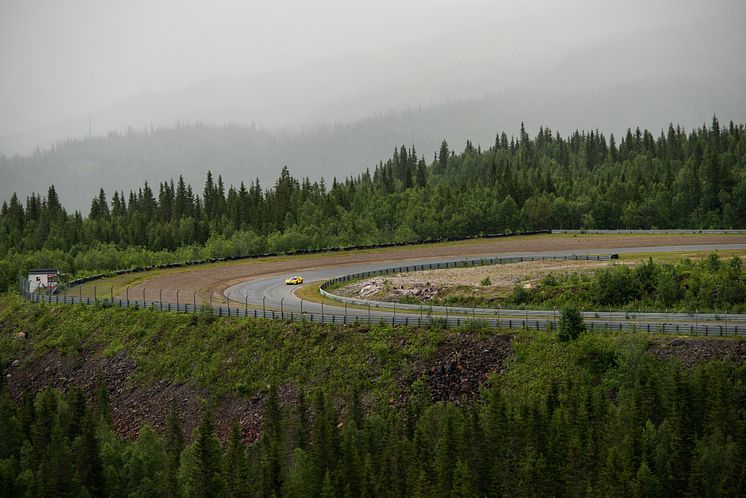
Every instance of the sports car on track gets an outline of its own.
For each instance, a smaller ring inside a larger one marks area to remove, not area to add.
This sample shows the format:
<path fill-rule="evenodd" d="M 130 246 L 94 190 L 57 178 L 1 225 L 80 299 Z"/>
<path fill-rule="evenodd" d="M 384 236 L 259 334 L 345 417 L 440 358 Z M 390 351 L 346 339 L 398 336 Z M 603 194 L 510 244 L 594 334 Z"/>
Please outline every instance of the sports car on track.
<path fill-rule="evenodd" d="M 289 278 L 285 280 L 285 284 L 290 285 L 295 285 L 302 284 L 303 282 L 303 277 L 301 276 L 295 276 Z"/>

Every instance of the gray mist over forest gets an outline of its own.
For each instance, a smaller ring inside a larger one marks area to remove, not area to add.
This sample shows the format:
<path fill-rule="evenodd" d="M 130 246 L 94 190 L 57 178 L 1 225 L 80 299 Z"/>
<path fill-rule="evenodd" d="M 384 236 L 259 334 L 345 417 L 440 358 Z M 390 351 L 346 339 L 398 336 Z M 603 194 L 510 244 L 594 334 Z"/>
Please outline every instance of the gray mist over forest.
<path fill-rule="evenodd" d="M 354 175 L 388 157 L 396 145 L 413 144 L 429 160 L 443 138 L 459 150 L 467 139 L 488 148 L 499 130 L 516 133 L 522 121 L 532 134 L 542 125 L 565 135 L 577 129 L 621 134 L 629 127 L 649 128 L 656 134 L 671 122 L 692 129 L 718 115 L 721 122 L 746 120 L 746 4 L 739 0 L 627 2 L 576 0 L 567 1 L 499 2 L 465 0 L 351 2 L 338 0 L 307 2 L 69 1 L 4 1 L 0 2 L 0 156 L 0 198 L 7 199 L 15 190 L 21 197 L 55 184 L 66 206 L 85 210 L 100 185 L 108 192 L 136 188 L 145 180 L 155 183 L 181 174 L 198 188 L 208 168 L 232 184 L 257 178 L 268 186 L 286 164 L 293 175 L 326 178 Z"/>

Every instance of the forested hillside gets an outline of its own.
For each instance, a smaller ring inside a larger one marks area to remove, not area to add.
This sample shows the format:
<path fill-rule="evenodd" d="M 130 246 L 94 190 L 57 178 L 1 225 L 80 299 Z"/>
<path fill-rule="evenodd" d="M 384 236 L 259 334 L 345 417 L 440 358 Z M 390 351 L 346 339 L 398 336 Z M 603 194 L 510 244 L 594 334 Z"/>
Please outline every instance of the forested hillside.
<path fill-rule="evenodd" d="M 517 138 L 498 133 L 492 146 L 484 150 L 468 141 L 461 153 L 445 141 L 432 159 L 421 156 L 414 146 L 395 149 L 391 158 L 352 178 L 315 181 L 293 178 L 286 167 L 271 188 L 264 188 L 258 180 L 247 179 L 238 186 L 229 186 L 209 172 L 203 188 L 193 188 L 181 178 L 127 192 L 101 190 L 87 213 L 69 212 L 62 206 L 54 186 L 45 195 L 33 195 L 24 200 L 14 196 L 4 202 L 0 214 L 0 274 L 3 288 L 28 266 L 57 266 L 69 273 L 198 258 L 401 241 L 413 241 L 542 228 L 746 228 L 746 131 L 743 124 L 721 127 L 716 117 L 710 126 L 688 132 L 673 126 L 656 137 L 647 130 L 631 130 L 618 139 L 595 130 L 574 133 L 566 139 L 544 128 L 532 139 L 522 127 Z"/>
<path fill-rule="evenodd" d="M 27 303 L 18 298 L 0 303 L 0 365 L 9 365 L 0 377 L 0 496 L 394 496 L 744 496 L 746 481 L 744 402 L 746 378 L 742 340 L 652 338 L 643 334 L 596 331 L 566 343 L 545 332 L 522 331 L 513 336 L 468 330 L 417 329 L 382 325 L 339 328 L 311 324 L 87 307 L 49 306 Z M 143 404 L 152 409 L 152 423 L 142 423 Z"/>

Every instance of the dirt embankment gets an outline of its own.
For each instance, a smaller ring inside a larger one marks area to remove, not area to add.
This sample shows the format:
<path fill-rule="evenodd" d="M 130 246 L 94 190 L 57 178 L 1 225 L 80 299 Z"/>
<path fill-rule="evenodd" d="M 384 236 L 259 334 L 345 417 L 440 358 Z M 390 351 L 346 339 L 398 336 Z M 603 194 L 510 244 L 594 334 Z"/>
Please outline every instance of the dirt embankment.
<path fill-rule="evenodd" d="M 18 401 L 47 387 L 58 388 L 64 393 L 75 386 L 82 388 L 91 402 L 95 397 L 96 386 L 100 374 L 106 384 L 112 410 L 113 425 L 116 432 L 129 439 L 136 438 L 141 427 L 147 422 L 162 433 L 171 404 L 175 402 L 185 435 L 189 438 L 199 422 L 202 412 L 211 396 L 209 390 L 163 380 L 144 384 L 138 377 L 136 364 L 124 352 L 108 357 L 96 351 L 88 351 L 78 356 L 69 356 L 53 350 L 31 361 L 14 360 L 6 370 L 6 380 L 11 397 Z M 408 386 L 417 379 L 425 379 L 432 401 L 459 402 L 477 397 L 480 387 L 491 373 L 503 371 L 505 361 L 511 354 L 510 342 L 513 336 L 501 335 L 479 336 L 471 334 L 453 333 L 446 337 L 433 358 L 412 364 L 411 377 L 400 379 L 399 392 L 395 394 L 396 404 L 404 405 L 410 393 Z M 232 421 L 238 421 L 245 443 L 255 442 L 261 434 L 265 397 L 264 392 L 249 396 L 226 396 L 212 405 L 216 430 L 221 440 L 225 441 Z M 298 396 L 297 386 L 283 383 L 278 390 L 281 407 L 296 404 Z M 344 399 L 335 399 L 341 413 L 345 413 Z M 364 394 L 363 403 L 369 411 L 375 408 Z"/>
<path fill-rule="evenodd" d="M 470 334 L 455 334 L 442 343 L 435 357 L 430 361 L 420 366 L 418 371 L 427 381 L 432 400 L 459 403 L 465 400 L 472 400 L 478 396 L 480 388 L 492 373 L 503 373 L 507 359 L 512 355 L 511 343 L 513 335 L 492 335 L 482 337 Z"/>
<path fill-rule="evenodd" d="M 94 399 L 98 375 L 103 375 L 110 401 L 114 428 L 116 432 L 128 438 L 135 438 L 144 424 L 148 423 L 160 431 L 164 430 L 166 417 L 173 402 L 176 403 L 184 433 L 188 437 L 197 426 L 209 392 L 183 384 L 162 381 L 141 385 L 136 378 L 136 365 L 126 354 L 120 353 L 112 357 L 107 357 L 92 351 L 77 357 L 66 356 L 56 351 L 50 352 L 30 363 L 14 361 L 5 373 L 11 398 L 18 400 L 47 387 L 57 388 L 64 392 L 75 386 L 82 388 L 90 400 Z M 260 433 L 264 398 L 260 395 L 249 398 L 224 398 L 214 408 L 215 427 L 222 440 L 227 436 L 231 421 L 236 420 L 239 424 L 246 442 L 253 442 Z"/>
<path fill-rule="evenodd" d="M 714 360 L 731 360 L 737 363 L 746 362 L 746 340 L 687 338 L 661 339 L 654 340 L 648 351 L 659 359 L 669 359 L 674 358 L 679 360 L 686 366 L 690 368 L 702 363 Z"/>
<path fill-rule="evenodd" d="M 176 290 L 180 290 L 181 302 L 189 301 L 195 291 L 198 299 L 203 296 L 202 291 L 210 291 L 216 299 L 223 299 L 223 290 L 237 283 L 270 275 L 296 274 L 304 270 L 326 267 L 343 267 L 351 264 L 390 262 L 398 264 L 411 260 L 450 257 L 458 258 L 472 256 L 552 251 L 571 251 L 598 253 L 607 248 L 669 246 L 693 244 L 746 243 L 746 236 L 734 235 L 699 235 L 615 235 L 585 236 L 563 235 L 515 237 L 500 239 L 487 239 L 448 244 L 424 245 L 386 250 L 356 251 L 341 253 L 322 254 L 303 257 L 271 258 L 266 260 L 248 260 L 234 264 L 213 265 L 158 275 L 130 288 L 130 296 L 141 296 L 144 288 L 147 300 L 158 300 L 162 291 L 163 302 L 176 303 Z"/>
<path fill-rule="evenodd" d="M 199 421 L 203 409 L 211 396 L 207 389 L 163 380 L 144 384 L 139 380 L 135 363 L 124 353 L 108 357 L 92 350 L 76 357 L 67 356 L 53 350 L 32 361 L 15 360 L 6 370 L 6 379 L 11 397 L 16 400 L 48 387 L 57 388 L 65 392 L 74 386 L 81 387 L 92 401 L 95 395 L 97 377 L 102 374 L 108 389 L 115 431 L 127 438 L 135 438 L 143 424 L 148 423 L 162 432 L 170 405 L 175 401 L 185 434 L 189 437 Z M 425 380 L 431 400 L 460 403 L 478 398 L 481 387 L 493 373 L 502 374 L 512 353 L 511 343 L 513 336 L 496 334 L 486 335 L 453 332 L 445 338 L 432 358 L 414 362 L 406 378 L 402 375 L 399 391 L 391 401 L 400 406 L 406 403 L 411 392 L 408 387 L 419 378 Z M 690 338 L 655 338 L 649 349 L 650 353 L 662 360 L 676 358 L 688 367 L 716 359 L 730 359 L 740 363 L 746 361 L 746 340 Z M 238 421 L 245 443 L 255 442 L 261 434 L 264 394 L 258 393 L 252 396 L 226 396 L 213 405 L 216 429 L 221 440 L 225 440 L 232 420 Z M 282 384 L 278 390 L 281 406 L 291 406 L 297 401 L 298 389 L 291 384 Z M 375 408 L 364 396 L 364 403 L 368 410 Z M 345 400 L 335 400 L 340 406 Z"/>

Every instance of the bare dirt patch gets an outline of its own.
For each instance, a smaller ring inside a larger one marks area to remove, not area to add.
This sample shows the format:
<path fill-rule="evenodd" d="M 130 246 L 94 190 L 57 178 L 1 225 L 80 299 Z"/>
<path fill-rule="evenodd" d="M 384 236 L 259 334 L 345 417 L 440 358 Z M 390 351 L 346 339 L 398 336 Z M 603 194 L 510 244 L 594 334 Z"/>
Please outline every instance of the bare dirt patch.
<path fill-rule="evenodd" d="M 190 439 L 193 430 L 198 426 L 202 414 L 210 399 L 209 391 L 184 384 L 163 380 L 143 385 L 136 381 L 136 365 L 126 354 L 120 353 L 110 358 L 91 351 L 79 357 L 68 356 L 56 351 L 51 351 L 31 362 L 14 361 L 5 373 L 10 396 L 17 401 L 26 396 L 32 396 L 38 391 L 50 387 L 66 392 L 74 386 L 82 388 L 90 401 L 94 401 L 97 379 L 103 374 L 111 404 L 113 427 L 117 433 L 129 439 L 137 437 L 142 426 L 147 423 L 162 433 L 171 405 L 175 402 L 185 436 Z M 239 424 L 244 442 L 251 443 L 257 440 L 261 433 L 265 397 L 263 393 L 259 393 L 250 398 L 230 396 L 224 397 L 212 406 L 216 432 L 222 441 L 226 441 L 231 423 L 235 420 Z M 283 385 L 277 390 L 281 405 L 293 404 L 297 397 L 297 390 L 291 386 Z"/>
<path fill-rule="evenodd" d="M 474 296 L 492 296 L 505 294 L 518 285 L 528 288 L 536 287 L 546 274 L 563 274 L 576 272 L 589 273 L 616 263 L 604 261 L 546 260 L 463 268 L 430 270 L 381 276 L 353 283 L 335 290 L 335 293 L 345 296 L 379 301 L 396 302 L 406 297 L 412 297 L 423 301 L 445 297 L 453 291 Z"/>
<path fill-rule="evenodd" d="M 179 289 L 181 302 L 189 302 L 196 291 L 198 301 L 202 303 L 209 291 L 217 302 L 223 298 L 223 290 L 234 284 L 271 275 L 295 274 L 310 269 L 329 267 L 338 267 L 369 262 L 390 262 L 404 263 L 409 260 L 425 260 L 429 258 L 456 257 L 476 257 L 508 253 L 534 252 L 554 250 L 558 251 L 599 252 L 609 248 L 626 247 L 672 246 L 690 244 L 746 243 L 746 235 L 697 235 L 596 235 L 592 236 L 556 235 L 516 237 L 500 239 L 486 239 L 444 244 L 425 245 L 383 250 L 356 251 L 299 257 L 272 258 L 261 260 L 247 260 L 233 264 L 208 265 L 184 271 L 159 274 L 130 288 L 130 297 L 135 296 L 140 299 L 145 288 L 147 300 L 158 300 L 161 288 L 163 293 L 163 302 L 176 303 L 176 290 Z M 101 288 L 105 288 L 107 283 L 101 282 Z"/>
<path fill-rule="evenodd" d="M 649 352 L 659 359 L 669 359 L 674 358 L 679 360 L 686 366 L 690 368 L 699 364 L 714 360 L 730 360 L 740 363 L 746 361 L 746 340 L 721 339 L 683 338 L 660 339 L 651 344 Z"/>
<path fill-rule="evenodd" d="M 479 394 L 479 389 L 493 373 L 502 373 L 505 368 L 505 362 L 512 355 L 511 342 L 514 336 L 501 334 L 485 336 L 473 334 L 451 334 L 441 345 L 434 357 L 426 363 L 418 366 L 415 370 L 420 376 L 425 378 L 433 401 L 444 401 L 459 404 L 476 398 Z"/>

